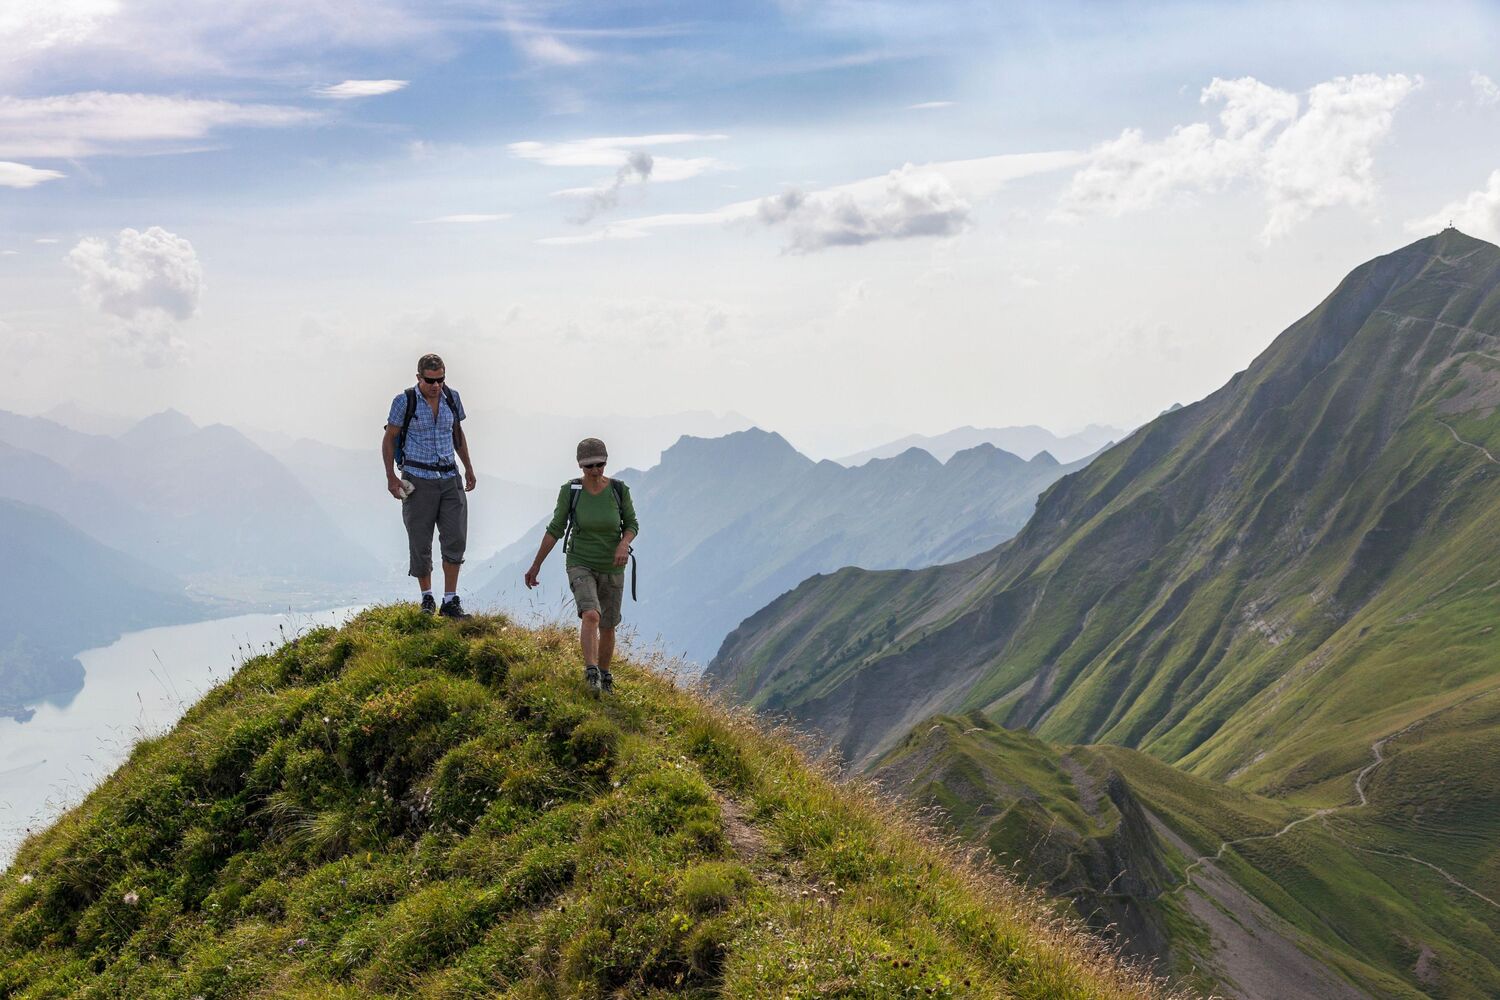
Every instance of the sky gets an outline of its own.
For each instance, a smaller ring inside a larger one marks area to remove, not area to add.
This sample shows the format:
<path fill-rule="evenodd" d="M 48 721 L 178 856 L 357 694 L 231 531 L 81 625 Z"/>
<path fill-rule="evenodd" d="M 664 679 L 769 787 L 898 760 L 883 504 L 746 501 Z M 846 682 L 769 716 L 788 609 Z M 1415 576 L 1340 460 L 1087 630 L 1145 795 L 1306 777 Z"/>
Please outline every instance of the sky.
<path fill-rule="evenodd" d="M 487 0 L 5 0 L 0 18 L 0 409 L 41 413 L 62 402 L 129 417 L 174 407 L 196 418 L 367 446 L 421 353 L 440 352 L 467 405 L 530 415 L 599 414 L 653 416 L 688 411 L 740 414 L 815 453 L 842 454 L 908 433 L 1036 423 L 1065 434 L 1094 422 L 1128 428 L 1218 388 L 1361 262 L 1454 223 L 1472 235 L 1500 241 L 1500 7 L 1492 3 L 987 3 L 881 0 L 552 3 Z"/>

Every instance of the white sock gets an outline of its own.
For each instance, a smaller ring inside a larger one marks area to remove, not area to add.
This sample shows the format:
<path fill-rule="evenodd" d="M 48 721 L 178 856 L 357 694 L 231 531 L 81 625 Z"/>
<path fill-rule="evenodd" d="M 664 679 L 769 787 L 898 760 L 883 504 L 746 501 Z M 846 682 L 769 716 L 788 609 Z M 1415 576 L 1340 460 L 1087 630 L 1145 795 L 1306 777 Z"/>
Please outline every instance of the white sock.
<path fill-rule="evenodd" d="M 422 597 L 429 597 L 433 596 L 433 591 L 429 589 L 422 591 Z"/>
<path fill-rule="evenodd" d="M 457 597 L 456 592 L 445 592 L 443 598 L 444 604 L 452 600 Z"/>

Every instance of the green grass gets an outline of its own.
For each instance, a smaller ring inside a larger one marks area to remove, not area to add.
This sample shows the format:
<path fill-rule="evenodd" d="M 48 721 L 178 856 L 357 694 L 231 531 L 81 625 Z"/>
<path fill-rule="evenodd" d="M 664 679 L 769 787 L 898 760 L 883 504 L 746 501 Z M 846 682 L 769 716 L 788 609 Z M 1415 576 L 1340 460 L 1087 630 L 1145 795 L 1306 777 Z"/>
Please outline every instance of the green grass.
<path fill-rule="evenodd" d="M 28 841 L 0 882 L 0 998 L 437 998 L 898 996 L 1052 998 L 1165 996 L 1165 992 L 999 873 L 974 865 L 892 804 L 809 765 L 796 744 L 642 666 L 619 664 L 615 698 L 590 697 L 568 632 L 522 630 L 497 617 L 452 624 L 398 606 L 368 611 L 340 631 L 322 629 L 252 661 L 193 708 L 171 734 L 137 745 L 129 760 L 80 806 Z"/>

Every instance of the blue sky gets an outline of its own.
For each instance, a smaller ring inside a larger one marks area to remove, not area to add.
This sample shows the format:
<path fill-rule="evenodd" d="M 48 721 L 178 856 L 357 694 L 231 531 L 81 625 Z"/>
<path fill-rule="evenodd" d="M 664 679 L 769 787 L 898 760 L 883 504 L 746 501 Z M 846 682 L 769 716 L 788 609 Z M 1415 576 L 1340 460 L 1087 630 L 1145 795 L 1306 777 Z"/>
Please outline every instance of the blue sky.
<path fill-rule="evenodd" d="M 440 349 L 467 390 L 523 412 L 736 410 L 810 448 L 836 451 L 887 432 L 1037 422 L 1065 431 L 1093 421 L 1127 425 L 1217 388 L 1356 264 L 1434 229 L 1440 215 L 1489 240 L 1500 233 L 1500 14 L 1492 4 L 976 3 L 583 3 L 108 0 L 11 0 L 0 14 L 0 329 L 13 386 L 6 408 L 41 411 L 63 398 L 130 415 L 174 405 L 200 418 L 296 430 L 311 412 L 326 438 L 354 442 L 420 352 Z"/>

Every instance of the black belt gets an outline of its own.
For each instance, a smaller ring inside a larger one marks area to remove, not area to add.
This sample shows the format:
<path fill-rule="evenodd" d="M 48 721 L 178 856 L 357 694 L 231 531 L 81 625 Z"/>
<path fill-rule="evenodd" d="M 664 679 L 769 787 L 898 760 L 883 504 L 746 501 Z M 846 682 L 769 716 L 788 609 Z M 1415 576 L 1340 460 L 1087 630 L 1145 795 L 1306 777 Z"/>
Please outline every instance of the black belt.
<path fill-rule="evenodd" d="M 455 464 L 441 465 L 435 465 L 409 460 L 405 460 L 402 464 L 403 468 L 409 467 L 428 471 L 449 473 L 447 472 L 457 473 L 457 468 Z"/>

